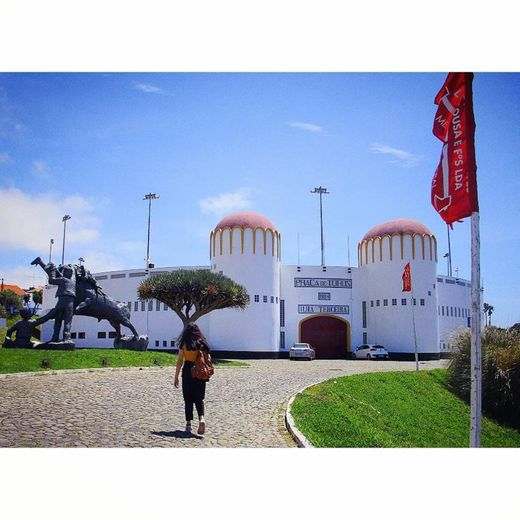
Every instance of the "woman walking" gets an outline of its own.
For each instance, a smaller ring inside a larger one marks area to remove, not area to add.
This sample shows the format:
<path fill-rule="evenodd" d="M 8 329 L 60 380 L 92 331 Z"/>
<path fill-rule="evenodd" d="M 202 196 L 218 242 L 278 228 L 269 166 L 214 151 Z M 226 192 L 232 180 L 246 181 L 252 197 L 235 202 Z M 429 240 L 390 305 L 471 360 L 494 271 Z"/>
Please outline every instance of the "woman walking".
<path fill-rule="evenodd" d="M 200 435 L 205 434 L 204 404 L 206 381 L 198 379 L 192 378 L 192 368 L 195 364 L 198 351 L 204 349 L 209 352 L 209 346 L 207 341 L 200 329 L 195 323 L 188 323 L 184 329 L 178 341 L 179 345 L 179 350 L 174 383 L 175 387 L 179 388 L 179 376 L 182 367 L 182 389 L 185 406 L 186 432 L 190 433 L 192 429 L 191 423 L 193 419 L 193 405 L 195 405 L 199 420 L 199 424 L 197 432 Z"/>

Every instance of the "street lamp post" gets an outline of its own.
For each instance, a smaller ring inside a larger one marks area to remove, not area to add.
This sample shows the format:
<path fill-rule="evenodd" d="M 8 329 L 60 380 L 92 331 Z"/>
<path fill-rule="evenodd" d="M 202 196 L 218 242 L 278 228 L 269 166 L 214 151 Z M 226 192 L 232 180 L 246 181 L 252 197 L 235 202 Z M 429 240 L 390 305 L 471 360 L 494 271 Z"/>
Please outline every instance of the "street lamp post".
<path fill-rule="evenodd" d="M 71 216 L 69 215 L 64 215 L 62 219 L 64 226 L 63 235 L 62 252 L 62 256 L 61 265 L 64 265 L 64 257 L 65 247 L 66 227 L 66 222 L 71 219 Z"/>
<path fill-rule="evenodd" d="M 54 243 L 54 239 L 52 237 L 50 240 L 49 258 L 49 263 L 53 262 L 52 261 L 52 247 Z"/>
<path fill-rule="evenodd" d="M 143 200 L 149 200 L 148 217 L 148 225 L 147 242 L 146 265 L 146 269 L 148 270 L 150 266 L 150 235 L 151 213 L 151 201 L 160 198 L 159 196 L 154 193 L 149 193 L 144 196 Z"/>
<path fill-rule="evenodd" d="M 324 247 L 323 226 L 323 222 L 322 199 L 322 195 L 324 194 L 328 194 L 331 192 L 328 192 L 326 188 L 320 186 L 311 191 L 311 193 L 316 193 L 320 195 L 320 216 L 321 238 L 321 262 L 322 268 L 325 264 L 324 257 Z"/>

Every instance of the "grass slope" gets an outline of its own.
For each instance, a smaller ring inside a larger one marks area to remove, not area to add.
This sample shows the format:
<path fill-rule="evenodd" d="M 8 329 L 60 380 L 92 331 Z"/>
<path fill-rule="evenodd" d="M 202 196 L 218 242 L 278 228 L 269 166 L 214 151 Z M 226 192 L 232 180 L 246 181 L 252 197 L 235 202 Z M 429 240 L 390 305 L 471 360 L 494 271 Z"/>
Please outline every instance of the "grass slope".
<path fill-rule="evenodd" d="M 446 370 L 438 369 L 424 372 L 398 372 L 365 374 L 333 379 L 311 387 L 296 397 L 292 407 L 292 412 L 296 425 L 315 447 L 468 447 L 469 437 L 470 407 L 445 387 Z M 484 417 L 482 429 L 482 447 L 520 447 L 520 433 L 504 427 Z"/>
<path fill-rule="evenodd" d="M 108 359 L 108 367 L 151 366 L 157 365 L 162 366 L 176 365 L 178 355 L 161 352 L 139 351 L 107 349 L 85 349 L 70 351 L 36 350 L 28 349 L 0 349 L 0 373 L 10 373 L 49 370 L 42 367 L 42 360 L 46 359 L 50 361 L 50 370 L 88 368 L 101 368 L 103 358 Z M 249 366 L 245 363 L 214 358 L 213 362 L 216 368 L 224 366 Z"/>

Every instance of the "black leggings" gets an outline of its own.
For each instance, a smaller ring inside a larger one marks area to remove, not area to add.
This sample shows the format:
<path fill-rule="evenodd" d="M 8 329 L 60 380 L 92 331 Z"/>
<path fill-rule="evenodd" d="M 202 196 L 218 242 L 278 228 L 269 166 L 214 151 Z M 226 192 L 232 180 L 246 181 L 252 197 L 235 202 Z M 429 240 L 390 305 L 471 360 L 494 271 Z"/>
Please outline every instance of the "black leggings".
<path fill-rule="evenodd" d="M 185 413 L 186 421 L 190 421 L 193 420 L 193 406 L 194 403 L 199 417 L 204 416 L 204 404 L 206 381 L 204 381 L 192 378 L 191 369 L 194 365 L 194 362 L 185 361 L 182 371 L 182 386 L 183 396 L 185 403 Z"/>

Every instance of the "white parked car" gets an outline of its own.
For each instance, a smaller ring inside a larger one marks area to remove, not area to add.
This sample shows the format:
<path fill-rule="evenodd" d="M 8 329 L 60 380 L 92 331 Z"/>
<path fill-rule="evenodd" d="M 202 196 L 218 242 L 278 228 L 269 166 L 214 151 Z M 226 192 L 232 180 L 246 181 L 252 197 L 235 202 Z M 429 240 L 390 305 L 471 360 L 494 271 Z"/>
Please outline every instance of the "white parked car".
<path fill-rule="evenodd" d="M 377 359 L 389 359 L 389 354 L 385 347 L 381 345 L 375 344 L 365 344 L 358 347 L 352 354 L 352 359 L 364 359 L 368 360 Z"/>
<path fill-rule="evenodd" d="M 289 359 L 305 359 L 309 360 L 315 359 L 315 351 L 310 344 L 306 343 L 296 343 L 291 346 L 289 353 Z"/>

